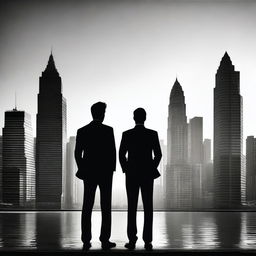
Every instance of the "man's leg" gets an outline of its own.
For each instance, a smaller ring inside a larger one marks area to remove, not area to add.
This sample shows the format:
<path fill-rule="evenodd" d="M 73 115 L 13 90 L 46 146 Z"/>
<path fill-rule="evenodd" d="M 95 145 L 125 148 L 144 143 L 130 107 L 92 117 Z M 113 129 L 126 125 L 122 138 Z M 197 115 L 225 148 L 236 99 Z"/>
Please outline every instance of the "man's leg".
<path fill-rule="evenodd" d="M 102 217 L 102 221 L 100 239 L 101 242 L 103 243 L 108 242 L 111 234 L 111 216 L 112 188 L 112 180 L 113 174 L 111 173 L 99 182 L 100 194 L 100 200 Z"/>
<path fill-rule="evenodd" d="M 91 234 L 91 219 L 92 211 L 94 203 L 96 189 L 97 187 L 97 183 L 93 181 L 84 181 L 84 196 L 83 200 L 82 217 L 81 221 L 82 231 L 82 240 L 84 244 L 89 243 L 91 239 L 92 235 Z"/>
<path fill-rule="evenodd" d="M 136 243 L 137 239 L 137 227 L 136 223 L 137 207 L 139 190 L 139 186 L 137 180 L 136 182 L 136 177 L 126 175 L 126 187 L 128 203 L 128 215 L 127 232 L 128 238 L 130 243 Z"/>
<path fill-rule="evenodd" d="M 154 180 L 152 179 L 148 179 L 150 180 L 145 180 L 141 182 L 141 188 L 142 198 L 144 210 L 144 224 L 143 235 L 143 239 L 145 243 L 151 243 L 152 241 L 152 235 L 153 215 L 153 186 Z"/>

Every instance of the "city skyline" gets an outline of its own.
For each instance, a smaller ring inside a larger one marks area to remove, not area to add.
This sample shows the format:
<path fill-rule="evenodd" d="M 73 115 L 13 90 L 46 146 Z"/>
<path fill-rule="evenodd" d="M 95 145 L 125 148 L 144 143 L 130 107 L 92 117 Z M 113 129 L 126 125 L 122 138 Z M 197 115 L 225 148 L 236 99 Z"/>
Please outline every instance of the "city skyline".
<path fill-rule="evenodd" d="M 14 1 L 12 5 L 7 3 L 2 5 L 1 11 L 6 10 L 1 17 L 3 21 L 0 26 L 4 36 L 0 48 L 1 59 L 0 64 L 0 109 L 2 113 L 14 107 L 14 95 L 16 90 L 18 108 L 31 113 L 34 136 L 35 130 L 36 99 L 38 76 L 45 65 L 51 48 L 60 72 L 63 77 L 64 93 L 69 103 L 68 114 L 68 136 L 75 136 L 77 128 L 91 120 L 89 109 L 94 102 L 101 100 L 108 104 L 105 123 L 114 127 L 118 144 L 122 131 L 133 126 L 132 111 L 139 106 L 145 107 L 148 113 L 147 126 L 159 131 L 159 137 L 166 141 L 167 113 L 166 106 L 171 85 L 177 76 L 187 94 L 188 118 L 199 116 L 204 117 L 204 130 L 205 138 L 213 138 L 213 103 L 214 73 L 223 54 L 227 51 L 241 72 L 241 91 L 244 96 L 244 108 L 245 136 L 255 134 L 256 125 L 253 121 L 253 96 L 255 81 L 253 76 L 256 58 L 252 49 L 255 44 L 254 28 L 256 4 L 249 1 L 224 1 L 220 2 L 186 1 L 142 1 L 138 4 L 128 1 L 121 1 L 118 5 L 111 0 L 104 3 L 87 1 L 73 5 L 68 1 L 60 5 L 57 0 L 53 4 L 24 1 L 19 12 L 20 3 Z M 13 22 L 11 14 L 14 11 L 17 22 Z M 3 115 L 0 115 L 0 123 L 3 127 Z M 205 96 L 198 101 L 198 93 Z M 20 43 L 22 47 L 16 47 L 16 42 Z M 187 39 L 193 34 L 193 41 Z M 120 109 L 123 113 L 121 119 Z"/>
<path fill-rule="evenodd" d="M 232 39 L 237 34 L 229 33 L 230 38 L 224 33 L 230 24 L 244 32 L 245 27 L 231 19 L 220 25 L 223 20 L 224 10 L 231 9 L 238 12 L 238 7 L 249 9 L 248 1 L 244 8 L 239 1 L 221 4 L 209 1 L 207 5 L 193 1 L 193 6 L 184 0 L 180 3 L 160 1 L 160 5 L 153 1 L 141 0 L 140 5 L 124 1 L 117 6 L 108 0 L 103 6 L 100 2 L 90 2 L 78 3 L 68 15 L 73 18 L 69 26 L 64 27 L 64 18 L 70 10 L 70 1 L 65 2 L 61 7 L 65 14 L 52 15 L 58 6 L 58 0 L 51 6 L 43 2 L 41 11 L 36 5 L 27 6 L 28 0 L 22 9 L 29 14 L 26 21 L 22 19 L 18 27 L 22 27 L 26 22 L 30 36 L 38 35 L 38 28 L 44 28 L 45 37 L 39 36 L 48 42 L 48 29 L 52 28 L 51 35 L 56 40 L 58 47 L 52 46 L 47 55 L 49 57 L 47 66 L 39 80 L 37 126 L 33 128 L 33 133 L 37 132 L 37 181 L 43 172 L 39 171 L 41 163 L 45 164 L 42 170 L 46 170 L 52 154 L 45 158 L 50 147 L 55 155 L 61 153 L 62 157 L 52 161 L 58 170 L 58 175 L 52 179 L 46 175 L 55 184 L 58 191 L 51 194 L 57 196 L 59 205 L 67 200 L 68 205 L 73 199 L 66 197 L 64 190 L 72 191 L 76 185 L 67 183 L 66 178 L 73 176 L 65 174 L 66 124 L 69 130 L 68 138 L 74 138 L 77 129 L 91 121 L 90 106 L 100 100 L 107 103 L 106 117 L 104 123 L 111 125 L 114 129 L 117 149 L 119 146 L 121 132 L 134 126 L 132 110 L 140 106 L 145 108 L 147 112 L 146 127 L 157 130 L 163 147 L 167 146 L 167 169 L 161 167 L 163 176 L 157 187 L 163 191 L 156 196 L 161 199 L 161 193 L 176 195 L 170 200 L 173 204 L 171 208 L 180 207 L 188 208 L 196 206 L 196 198 L 212 199 L 212 185 L 209 181 L 205 187 L 202 182 L 208 177 L 212 178 L 211 147 L 211 142 L 206 144 L 203 152 L 203 139 L 212 139 L 215 155 L 215 185 L 224 186 L 225 173 L 236 171 L 235 183 L 231 187 L 236 191 L 237 205 L 241 205 L 238 197 L 246 194 L 241 189 L 245 182 L 245 157 L 243 153 L 243 145 L 242 126 L 250 127 L 254 125 L 253 118 L 247 122 L 243 110 L 242 99 L 234 98 L 231 114 L 233 122 L 222 121 L 230 105 L 225 99 L 242 88 L 242 80 L 250 70 L 244 63 L 253 59 L 253 55 L 249 56 L 244 53 L 236 60 L 237 56 L 242 53 Z M 19 49 L 10 52 L 10 61 L 17 60 L 13 65 L 12 76 L 6 76 L 10 70 L 9 62 L 0 63 L 0 75 L 1 96 L 0 109 L 6 104 L 11 104 L 6 94 L 12 87 L 5 87 L 3 81 L 11 81 L 20 78 L 18 91 L 15 90 L 15 109 L 23 110 L 18 103 L 25 98 L 25 109 L 34 119 L 33 101 L 37 99 L 30 96 L 36 86 L 30 81 L 41 67 L 44 57 L 39 62 L 35 58 L 45 53 L 46 47 L 33 46 L 24 38 L 24 42 L 31 46 L 31 53 L 38 53 L 28 55 L 20 69 L 17 69 Z M 205 55 L 206 50 L 215 45 L 208 45 L 207 49 L 197 40 L 180 44 L 171 40 L 185 38 L 182 32 L 196 33 L 201 39 L 209 39 L 221 35 L 214 50 Z M 222 151 L 237 155 L 237 165 L 220 173 L 224 178 L 219 179 L 216 170 L 222 169 L 227 165 L 222 163 Z M 219 11 L 219 20 L 215 20 L 209 27 L 195 22 L 201 19 L 209 22 L 206 12 Z M 88 21 L 81 34 L 91 43 L 91 53 L 79 34 L 78 24 L 79 17 Z M 7 21 L 10 16 L 9 11 L 14 10 L 18 3 L 14 1 L 14 5 L 2 4 L 8 10 L 3 19 L 7 27 L 15 24 Z M 138 28 L 142 33 L 140 38 L 130 22 L 126 12 L 135 14 L 135 21 L 140 21 Z M 237 146 L 222 148 L 230 133 L 231 133 Z M 125 16 L 120 22 L 129 32 L 123 34 L 115 21 L 121 13 Z M 117 172 L 115 178 L 118 190 L 122 188 L 123 177 L 121 172 Z M 75 43 L 80 39 L 78 46 L 59 42 L 68 38 Z M 42 26 L 42 11 L 49 10 L 49 15 Z M 228 91 L 224 85 L 230 80 L 234 90 Z M 39 14 L 34 27 L 30 23 L 35 13 Z M 45 185 L 40 188 L 40 181 L 36 186 L 37 192 L 45 190 Z M 113 7 L 120 12 L 117 16 L 107 7 Z M 242 75 L 234 70 L 229 55 Z M 166 31 L 168 23 L 172 28 L 173 36 Z M 66 101 L 62 94 L 67 97 L 68 107 L 66 120 Z M 167 42 L 175 42 L 167 51 Z M 3 44 L 0 51 L 5 56 L 2 48 L 12 49 Z M 88 10 L 95 12 L 96 17 L 90 16 Z M 190 18 L 194 27 L 187 26 Z M 106 24 L 102 25 L 97 18 L 101 18 Z M 6 39 L 11 38 L 5 28 Z M 64 58 L 72 52 L 68 62 Z M 23 13 L 18 13 L 17 19 L 23 17 Z M 249 22 L 253 18 L 242 16 Z M 241 95 L 248 94 L 249 91 L 241 91 Z M 55 23 L 56 17 L 60 18 L 60 23 Z M 231 123 L 235 131 L 228 129 Z M 155 25 L 153 21 L 158 21 L 161 26 Z M 158 40 L 165 35 L 166 41 Z M 176 22 L 178 17 L 186 20 Z M 208 27 L 219 29 L 218 33 Z M 120 39 L 119 44 L 111 39 Z M 216 86 L 214 77 L 217 69 Z M 27 86 L 22 85 L 25 77 Z M 202 35 L 198 34 L 198 29 L 203 31 Z M 27 73 L 21 74 L 21 70 L 27 70 Z M 213 139 L 213 121 L 215 134 Z M 250 135 L 244 132 L 244 138 Z M 202 158 L 207 155 L 208 161 Z M 148 50 L 154 47 L 154 52 Z M 162 18 L 159 14 L 166 14 Z M 118 162 L 117 169 L 121 169 Z M 156 33 L 159 37 L 153 38 Z M 226 104 L 223 109 L 222 102 Z M 80 6 L 81 12 L 77 13 Z M 151 8 L 157 6 L 157 10 Z M 174 83 L 172 90 L 170 85 Z M 23 97 L 19 97 L 22 91 Z M 221 134 L 221 138 L 215 135 Z M 40 152 L 44 147 L 44 153 Z M 219 192 L 221 198 L 223 193 Z M 30 64 L 34 60 L 34 65 Z M 76 13 L 77 17 L 72 16 Z"/>
<path fill-rule="evenodd" d="M 214 110 L 215 131 L 214 142 L 214 171 L 212 176 L 211 147 L 211 140 L 207 139 L 203 140 L 203 118 L 197 116 L 188 120 L 186 113 L 186 99 L 185 94 L 177 78 L 170 92 L 168 111 L 168 139 L 166 147 L 162 139 L 161 144 L 163 151 L 167 150 L 166 161 L 166 169 L 163 162 L 160 167 L 163 176 L 156 185 L 155 201 L 159 208 L 170 209 L 198 209 L 206 207 L 204 203 L 210 208 L 238 208 L 245 204 L 245 157 L 241 152 L 243 118 L 242 105 L 242 99 L 239 80 L 240 72 L 236 70 L 226 51 L 216 72 L 216 85 L 214 89 Z M 49 57 L 48 64 L 40 77 L 38 98 L 37 131 L 38 132 L 36 153 L 37 157 L 36 164 L 37 174 L 36 191 L 48 191 L 42 198 L 56 198 L 54 209 L 62 207 L 80 207 L 75 202 L 78 195 L 74 174 L 76 169 L 72 155 L 72 148 L 75 144 L 75 136 L 69 138 L 70 145 L 66 146 L 66 101 L 62 94 L 62 86 L 61 77 L 57 71 L 52 53 Z M 20 121 L 16 123 L 14 118 L 8 118 L 12 128 L 12 138 L 4 133 L 3 142 L 9 140 L 16 143 L 14 139 L 19 137 L 23 127 Z M 123 196 L 119 187 L 115 185 L 115 190 L 118 194 L 113 201 L 115 208 L 124 207 L 120 200 Z M 35 144 L 31 131 L 31 125 L 24 124 L 24 128 L 28 126 L 30 131 L 30 155 L 35 155 L 31 152 Z M 42 173 L 47 178 L 46 187 L 39 179 Z M 19 111 L 15 108 L 11 111 L 5 111 L 6 117 L 8 113 L 26 113 L 23 111 Z M 228 193 L 220 190 L 224 183 L 228 189 Z M 215 202 L 212 206 L 213 195 L 212 186 L 215 190 Z M 227 183 L 229 174 L 232 176 L 232 183 Z M 9 144 L 3 144 L 3 152 L 9 152 L 4 149 Z M 223 200 L 221 204 L 216 203 L 217 198 Z M 54 185 L 54 191 L 50 189 L 49 184 Z M 43 209 L 47 209 L 49 205 L 44 203 Z M 7 159 L 3 154 L 3 162 L 5 163 Z M 9 181 L 3 185 L 9 187 Z M 2 173 L 6 172 L 5 164 Z M 25 185 L 23 189 L 31 189 Z M 68 152 L 68 161 L 66 153 L 67 148 Z M 234 191 L 234 196 L 230 192 Z M 24 202 L 21 206 L 25 206 Z"/>

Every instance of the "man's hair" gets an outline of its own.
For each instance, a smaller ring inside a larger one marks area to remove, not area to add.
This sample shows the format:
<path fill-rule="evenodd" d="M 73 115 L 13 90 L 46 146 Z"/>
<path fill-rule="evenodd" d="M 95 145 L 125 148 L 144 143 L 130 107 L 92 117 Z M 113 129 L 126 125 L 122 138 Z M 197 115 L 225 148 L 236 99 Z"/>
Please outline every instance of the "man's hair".
<path fill-rule="evenodd" d="M 93 119 L 101 119 L 104 115 L 106 108 L 107 104 L 106 106 L 106 103 L 102 102 L 98 102 L 94 104 L 91 107 L 91 112 Z"/>
<path fill-rule="evenodd" d="M 146 111 L 142 108 L 138 108 L 134 111 L 133 115 L 134 113 L 134 119 L 136 123 L 144 123 L 144 122 L 146 119 Z"/>

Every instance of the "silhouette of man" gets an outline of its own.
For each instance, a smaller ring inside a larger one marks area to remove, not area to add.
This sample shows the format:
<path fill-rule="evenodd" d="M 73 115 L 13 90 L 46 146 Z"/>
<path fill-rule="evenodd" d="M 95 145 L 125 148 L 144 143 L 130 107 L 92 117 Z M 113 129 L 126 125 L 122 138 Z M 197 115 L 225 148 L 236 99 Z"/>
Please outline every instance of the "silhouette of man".
<path fill-rule="evenodd" d="M 126 176 L 126 187 L 128 202 L 128 218 L 127 231 L 129 242 L 125 244 L 125 247 L 131 250 L 135 249 L 137 238 L 137 231 L 136 218 L 139 190 L 140 188 L 141 192 L 144 210 L 144 218 L 143 239 L 145 243 L 145 250 L 152 250 L 152 235 L 153 213 L 153 187 L 154 179 L 160 176 L 157 168 L 160 162 L 162 155 L 157 132 L 144 127 L 144 123 L 146 119 L 146 112 L 143 108 L 139 108 L 134 111 L 134 120 L 136 124 L 135 128 L 128 130 L 123 133 L 119 152 L 119 158 L 122 169 Z M 152 155 L 153 152 L 154 158 Z"/>
<path fill-rule="evenodd" d="M 116 163 L 116 152 L 113 128 L 102 124 L 105 116 L 106 104 L 101 102 L 98 102 L 91 106 L 91 112 L 93 119 L 89 124 L 77 130 L 75 153 L 75 157 L 78 169 L 76 176 L 84 181 L 84 196 L 82 212 L 82 234 L 83 250 L 88 250 L 91 246 L 90 239 L 91 241 L 91 216 L 94 203 L 96 189 L 99 185 L 100 193 L 100 202 L 102 214 L 102 221 L 100 239 L 103 249 L 109 249 L 116 246 L 116 244 L 109 241 L 111 233 L 111 208 L 112 186 L 112 181 L 113 171 L 115 171 Z"/>

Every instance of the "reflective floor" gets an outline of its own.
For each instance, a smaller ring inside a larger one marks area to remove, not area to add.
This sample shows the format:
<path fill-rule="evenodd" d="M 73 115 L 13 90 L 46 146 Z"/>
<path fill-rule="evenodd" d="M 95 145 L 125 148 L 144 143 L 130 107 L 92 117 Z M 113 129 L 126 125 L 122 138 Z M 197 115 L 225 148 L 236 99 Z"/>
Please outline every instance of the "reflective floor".
<path fill-rule="evenodd" d="M 237 250 L 241 249 L 255 250 L 256 246 L 256 213 L 252 212 L 154 212 L 154 233 L 153 244 L 155 249 L 163 250 L 170 249 L 197 250 L 211 250 L 228 249 Z M 60 212 L 0 212 L 0 250 L 80 250 L 82 245 L 80 238 L 80 228 L 81 212 Z M 126 229 L 126 212 L 113 212 L 112 217 L 112 235 L 111 240 L 117 242 L 117 249 L 123 249 L 124 242 L 127 242 Z M 101 216 L 101 212 L 94 212 L 92 221 L 93 225 L 93 236 L 92 241 L 93 249 L 100 249 L 100 243 L 98 239 L 100 230 Z M 137 243 L 137 248 L 142 249 L 144 244 L 141 238 L 142 234 L 143 220 L 143 212 L 138 212 L 138 231 L 139 239 Z"/>

